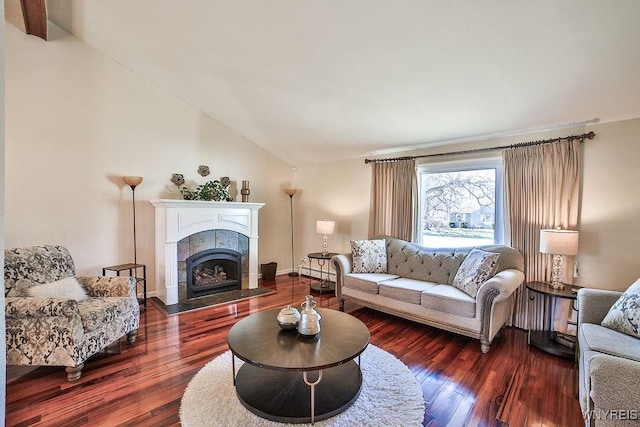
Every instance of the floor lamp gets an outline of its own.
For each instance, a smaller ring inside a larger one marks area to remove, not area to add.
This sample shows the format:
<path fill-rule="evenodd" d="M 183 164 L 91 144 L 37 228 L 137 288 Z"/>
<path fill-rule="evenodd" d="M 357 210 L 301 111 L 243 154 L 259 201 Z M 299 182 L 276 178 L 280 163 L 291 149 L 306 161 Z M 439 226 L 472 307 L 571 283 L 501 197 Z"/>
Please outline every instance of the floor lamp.
<path fill-rule="evenodd" d="M 289 188 L 284 190 L 286 194 L 290 197 L 290 207 L 291 229 L 291 250 L 292 268 L 289 276 L 295 277 L 299 275 L 295 269 L 294 252 L 294 232 L 293 209 L 293 196 L 297 193 L 297 189 L 293 188 Z"/>
<path fill-rule="evenodd" d="M 143 181 L 143 177 L 137 176 L 124 176 L 123 180 L 125 184 L 129 185 L 132 190 L 133 219 L 133 233 L 134 255 L 134 264 L 137 264 L 137 258 L 136 235 L 136 219 L 135 196 L 135 188 Z"/>

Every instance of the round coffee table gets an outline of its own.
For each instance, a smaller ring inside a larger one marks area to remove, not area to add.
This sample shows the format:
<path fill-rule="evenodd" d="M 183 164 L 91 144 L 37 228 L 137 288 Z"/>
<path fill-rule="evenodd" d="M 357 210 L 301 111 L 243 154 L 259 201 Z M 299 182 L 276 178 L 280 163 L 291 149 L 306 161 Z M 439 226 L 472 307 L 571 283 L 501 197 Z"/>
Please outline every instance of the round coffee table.
<path fill-rule="evenodd" d="M 282 330 L 276 320 L 279 308 L 255 313 L 241 320 L 232 327 L 228 335 L 228 344 L 233 356 L 234 383 L 239 400 L 248 410 L 261 417 L 274 421 L 288 423 L 307 423 L 332 417 L 348 408 L 358 398 L 362 384 L 362 376 L 359 364 L 354 361 L 367 347 L 370 337 L 368 329 L 360 320 L 346 313 L 328 309 L 316 309 L 322 316 L 320 333 L 312 337 L 301 336 L 296 330 Z M 235 356 L 246 362 L 235 372 Z"/>

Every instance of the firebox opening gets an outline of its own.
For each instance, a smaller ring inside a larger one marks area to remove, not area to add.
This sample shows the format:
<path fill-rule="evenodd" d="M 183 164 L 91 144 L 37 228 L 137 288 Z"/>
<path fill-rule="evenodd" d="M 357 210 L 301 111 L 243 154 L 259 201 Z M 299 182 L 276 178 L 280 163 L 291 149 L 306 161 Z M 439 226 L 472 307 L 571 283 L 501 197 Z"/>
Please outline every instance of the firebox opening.
<path fill-rule="evenodd" d="M 242 272 L 241 267 L 242 253 L 233 250 L 221 248 L 215 248 L 199 252 L 187 258 L 186 262 L 187 282 L 187 298 L 189 299 L 228 291 L 241 289 Z"/>

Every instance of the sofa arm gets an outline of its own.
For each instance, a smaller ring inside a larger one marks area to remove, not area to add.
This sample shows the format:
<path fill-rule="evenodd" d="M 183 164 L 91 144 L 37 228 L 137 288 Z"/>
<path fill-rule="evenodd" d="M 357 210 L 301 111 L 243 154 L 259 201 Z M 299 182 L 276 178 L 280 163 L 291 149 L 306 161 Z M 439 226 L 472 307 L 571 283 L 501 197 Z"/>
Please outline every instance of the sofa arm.
<path fill-rule="evenodd" d="M 493 303 L 496 303 L 508 299 L 520 286 L 524 280 L 524 273 L 515 269 L 508 269 L 501 271 L 485 282 L 480 288 L 476 297 L 476 301 L 480 302 L 490 296 L 494 296 Z"/>
<path fill-rule="evenodd" d="M 334 255 L 331 260 L 335 270 L 336 274 L 342 276 L 351 273 L 352 269 L 352 254 L 348 254 Z"/>
<path fill-rule="evenodd" d="M 336 285 L 335 287 L 336 291 L 336 295 L 340 300 L 341 296 L 341 290 L 343 283 L 344 275 L 351 273 L 352 269 L 352 254 L 350 253 L 348 254 L 334 255 L 331 259 L 331 263 L 335 271 Z"/>
<path fill-rule="evenodd" d="M 629 425 L 625 423 L 616 423 L 617 418 L 607 417 L 611 411 L 617 411 L 616 415 L 635 415 L 632 425 L 637 425 L 637 418 L 640 414 L 640 389 L 637 383 L 637 378 L 640 378 L 640 362 L 633 360 L 606 354 L 597 354 L 589 361 L 590 393 L 594 411 L 591 415 L 597 420 L 596 425 Z"/>
<path fill-rule="evenodd" d="M 77 277 L 78 281 L 86 288 L 90 296 L 95 297 L 128 297 L 137 298 L 136 281 L 135 277 L 121 276 L 96 276 L 94 277 Z"/>
<path fill-rule="evenodd" d="M 15 319 L 42 318 L 56 316 L 66 317 L 70 319 L 79 316 L 78 305 L 77 301 L 68 299 L 60 298 L 30 297 L 6 297 L 5 302 L 5 315 L 8 320 L 10 318 Z"/>
<path fill-rule="evenodd" d="M 577 295 L 578 324 L 585 323 L 600 324 L 613 304 L 617 301 L 623 292 L 596 289 L 580 288 Z"/>

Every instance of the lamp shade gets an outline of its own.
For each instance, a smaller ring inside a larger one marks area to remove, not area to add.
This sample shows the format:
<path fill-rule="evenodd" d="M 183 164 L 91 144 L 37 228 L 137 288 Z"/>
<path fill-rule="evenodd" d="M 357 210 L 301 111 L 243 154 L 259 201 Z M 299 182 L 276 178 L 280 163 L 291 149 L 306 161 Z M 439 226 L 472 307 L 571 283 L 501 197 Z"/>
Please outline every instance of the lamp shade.
<path fill-rule="evenodd" d="M 540 252 L 548 254 L 573 256 L 578 254 L 578 250 L 579 232 L 572 230 L 550 229 L 542 229 L 540 233 Z"/>
<path fill-rule="evenodd" d="M 316 231 L 318 234 L 322 234 L 327 235 L 334 234 L 335 230 L 335 222 L 333 221 L 324 220 L 322 221 L 317 221 L 316 224 Z"/>
<path fill-rule="evenodd" d="M 296 188 L 288 188 L 283 191 L 290 197 L 292 197 L 296 194 L 297 190 Z"/>
<path fill-rule="evenodd" d="M 128 185 L 132 187 L 136 187 L 138 185 L 143 181 L 143 177 L 139 176 L 123 176 L 123 181 Z"/>

